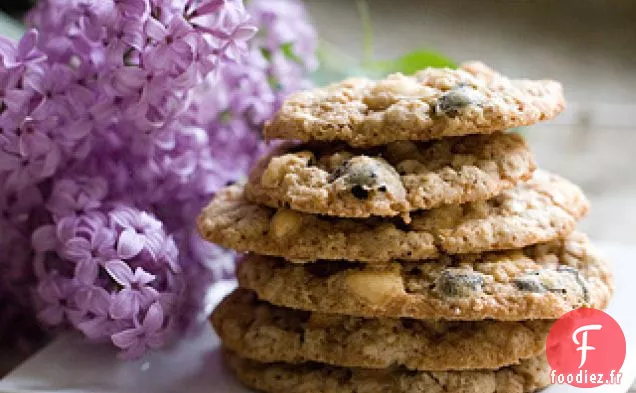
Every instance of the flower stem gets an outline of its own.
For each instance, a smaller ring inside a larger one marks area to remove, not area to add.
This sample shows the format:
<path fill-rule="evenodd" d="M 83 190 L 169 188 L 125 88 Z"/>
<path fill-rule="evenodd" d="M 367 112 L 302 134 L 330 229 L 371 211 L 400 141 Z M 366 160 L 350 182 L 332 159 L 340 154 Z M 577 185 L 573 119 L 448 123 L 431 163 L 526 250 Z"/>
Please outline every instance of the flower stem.
<path fill-rule="evenodd" d="M 359 17 L 362 25 L 363 31 L 363 59 L 362 63 L 367 64 L 373 61 L 373 32 L 372 23 L 369 4 L 366 0 L 356 0 L 356 4 Z"/>

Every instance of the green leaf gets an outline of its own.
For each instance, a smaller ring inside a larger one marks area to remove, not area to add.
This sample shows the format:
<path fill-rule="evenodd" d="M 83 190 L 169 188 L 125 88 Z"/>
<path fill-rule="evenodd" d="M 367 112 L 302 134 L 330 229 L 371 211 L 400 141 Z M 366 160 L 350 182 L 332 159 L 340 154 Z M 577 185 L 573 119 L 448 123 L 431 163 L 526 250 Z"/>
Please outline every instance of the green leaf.
<path fill-rule="evenodd" d="M 271 61 L 272 55 L 271 51 L 268 49 L 264 47 L 261 47 L 260 49 L 261 53 L 265 59 L 266 60 L 269 62 Z"/>
<path fill-rule="evenodd" d="M 455 62 L 436 52 L 424 50 L 420 50 L 409 53 L 395 60 L 383 61 L 376 61 L 369 63 L 363 63 L 357 58 L 329 42 L 321 39 L 316 53 L 320 67 L 312 75 L 312 79 L 316 85 L 323 85 L 339 81 L 348 77 L 355 76 L 374 78 L 381 78 L 390 73 L 399 72 L 411 74 L 418 70 L 428 67 L 456 67 Z"/>
<path fill-rule="evenodd" d="M 429 67 L 443 67 L 456 68 L 457 66 L 453 61 L 437 52 L 426 50 L 416 50 L 394 60 L 378 61 L 368 64 L 367 67 L 376 72 L 384 74 L 399 72 L 409 75 L 414 73 L 419 70 Z"/>
<path fill-rule="evenodd" d="M 302 59 L 301 59 L 294 53 L 293 48 L 293 44 L 292 42 L 288 42 L 281 45 L 281 49 L 285 57 L 297 63 L 302 64 Z"/>
<path fill-rule="evenodd" d="M 273 90 L 278 91 L 282 89 L 282 86 L 279 80 L 273 76 L 269 75 L 267 78 L 268 83 Z"/>

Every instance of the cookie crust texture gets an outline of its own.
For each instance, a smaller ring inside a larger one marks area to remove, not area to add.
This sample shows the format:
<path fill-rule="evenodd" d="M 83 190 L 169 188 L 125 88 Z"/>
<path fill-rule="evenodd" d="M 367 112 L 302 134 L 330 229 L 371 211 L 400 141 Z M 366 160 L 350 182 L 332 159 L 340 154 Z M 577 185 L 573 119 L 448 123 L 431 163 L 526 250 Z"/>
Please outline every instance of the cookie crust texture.
<path fill-rule="evenodd" d="M 603 309 L 607 306 L 613 292 L 613 280 L 610 267 L 591 245 L 585 235 L 574 233 L 568 238 L 527 247 L 523 249 L 474 255 L 447 256 L 425 263 L 392 262 L 381 264 L 318 262 L 301 265 L 288 263 L 280 259 L 250 254 L 238 265 L 237 272 L 240 286 L 255 291 L 260 299 L 281 306 L 318 312 L 373 317 L 461 320 L 482 320 L 490 318 L 503 321 L 521 321 L 531 319 L 557 319 L 572 309 L 585 306 Z"/>
<path fill-rule="evenodd" d="M 291 365 L 282 363 L 262 363 L 241 358 L 228 350 L 225 354 L 228 365 L 246 386 L 268 393 L 526 393 L 533 392 L 550 384 L 550 368 L 545 355 L 522 361 L 520 364 L 496 370 L 417 372 L 401 369 L 375 370 L 335 367 L 312 363 L 312 364 Z"/>
<path fill-rule="evenodd" d="M 366 149 L 354 149 L 342 144 L 331 145 L 319 144 L 285 144 L 262 159 L 251 173 L 245 188 L 246 199 L 272 207 L 284 207 L 308 213 L 343 217 L 362 218 L 373 216 L 408 216 L 409 211 L 489 199 L 529 179 L 537 166 L 521 134 L 512 133 L 496 133 L 491 135 L 478 135 L 450 138 L 424 143 L 394 142 L 385 147 Z"/>
<path fill-rule="evenodd" d="M 299 92 L 289 96 L 273 119 L 265 124 L 264 137 L 306 141 L 344 141 L 352 146 L 358 147 L 383 145 L 396 141 L 423 141 L 470 134 L 486 134 L 511 128 L 529 125 L 553 118 L 565 108 L 565 100 L 560 82 L 548 80 L 510 80 L 479 62 L 470 62 L 461 65 L 458 69 L 441 68 L 427 68 L 411 76 L 393 74 L 383 80 L 375 81 L 363 78 L 353 78 L 325 87 Z"/>
<path fill-rule="evenodd" d="M 553 320 L 542 320 L 515 322 L 488 321 L 462 322 L 380 318 L 370 319 L 343 315 L 316 313 L 274 306 L 258 300 L 253 292 L 243 289 L 237 289 L 220 304 L 211 318 L 212 323 L 225 346 L 243 357 L 266 363 L 283 362 L 287 363 L 318 362 L 339 366 L 387 369 L 396 365 L 415 370 L 437 371 L 475 369 L 495 369 L 514 364 L 518 364 L 520 360 L 538 356 L 544 351 L 548 332 L 553 324 Z"/>
<path fill-rule="evenodd" d="M 520 248 L 566 236 L 574 230 L 577 220 L 587 214 L 589 203 L 579 188 L 561 177 L 537 169 L 532 179 L 489 200 L 414 212 L 408 225 L 398 218 L 390 220 L 378 217 L 360 220 L 306 214 L 287 209 L 275 209 L 251 203 L 245 199 L 242 185 L 234 185 L 219 191 L 214 199 L 200 214 L 197 227 L 202 237 L 221 246 L 243 252 L 249 251 L 265 255 L 278 256 L 297 262 L 325 259 L 373 262 L 383 262 L 394 259 L 405 260 L 424 260 L 438 257 L 443 254 L 460 254 Z"/>

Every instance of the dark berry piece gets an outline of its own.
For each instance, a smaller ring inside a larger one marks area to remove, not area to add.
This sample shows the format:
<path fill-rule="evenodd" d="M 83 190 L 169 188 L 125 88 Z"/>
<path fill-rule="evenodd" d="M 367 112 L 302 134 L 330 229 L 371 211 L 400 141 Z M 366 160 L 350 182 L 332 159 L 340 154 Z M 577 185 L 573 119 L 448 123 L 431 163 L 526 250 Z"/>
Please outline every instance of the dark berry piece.
<path fill-rule="evenodd" d="M 369 191 L 364 188 L 365 187 L 358 185 L 356 185 L 352 187 L 351 191 L 354 196 L 355 197 L 359 199 L 364 200 L 368 199 L 369 195 Z"/>
<path fill-rule="evenodd" d="M 459 115 L 460 112 L 467 107 L 473 105 L 479 105 L 483 102 L 483 98 L 481 94 L 472 88 L 467 86 L 460 86 L 445 93 L 439 98 L 435 107 L 435 113 L 439 115 L 444 115 L 453 118 Z"/>
<path fill-rule="evenodd" d="M 471 271 L 456 269 L 445 269 L 436 281 L 436 287 L 438 292 L 443 295 L 449 297 L 468 297 L 476 293 L 482 292 L 482 288 L 484 284 L 484 276 L 480 273 Z"/>

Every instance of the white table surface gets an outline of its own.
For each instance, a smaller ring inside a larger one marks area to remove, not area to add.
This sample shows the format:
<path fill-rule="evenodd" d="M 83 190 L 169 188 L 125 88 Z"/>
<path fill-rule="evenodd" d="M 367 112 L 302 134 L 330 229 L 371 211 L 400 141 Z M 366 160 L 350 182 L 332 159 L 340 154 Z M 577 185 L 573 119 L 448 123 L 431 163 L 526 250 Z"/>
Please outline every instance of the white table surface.
<path fill-rule="evenodd" d="M 125 362 L 118 360 L 111 347 L 87 344 L 79 335 L 71 334 L 61 337 L 20 366 L 0 382 L 0 393 L 29 393 L 53 391 L 63 393 L 121 393 L 125 392 L 144 393 L 172 393 L 182 392 L 197 393 L 202 392 L 244 393 L 248 391 L 237 383 L 221 363 L 218 338 L 207 325 L 196 335 L 169 349 L 157 352 L 137 361 Z M 633 304 L 636 297 L 636 286 L 632 281 L 636 274 L 636 247 L 628 247 L 606 244 L 602 248 L 606 255 L 614 262 L 616 275 L 616 295 L 607 311 L 620 323 L 626 335 L 628 348 L 626 361 L 622 369 L 624 383 L 620 386 L 604 386 L 584 391 L 590 393 L 625 393 L 636 376 L 636 315 Z M 565 385 L 546 388 L 545 393 L 577 392 L 582 390 Z M 218 287 L 216 293 L 219 297 L 228 292 L 234 284 L 228 281 Z"/>

